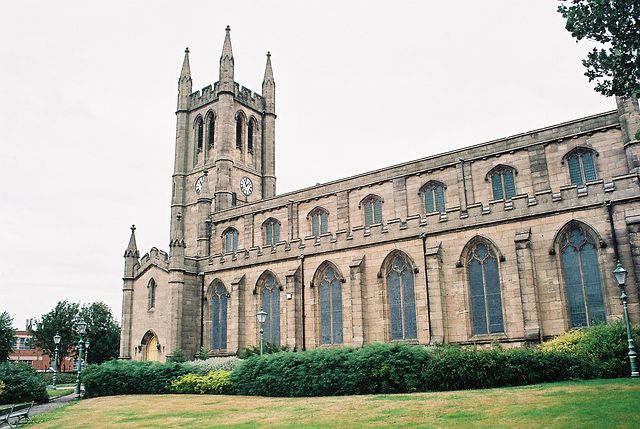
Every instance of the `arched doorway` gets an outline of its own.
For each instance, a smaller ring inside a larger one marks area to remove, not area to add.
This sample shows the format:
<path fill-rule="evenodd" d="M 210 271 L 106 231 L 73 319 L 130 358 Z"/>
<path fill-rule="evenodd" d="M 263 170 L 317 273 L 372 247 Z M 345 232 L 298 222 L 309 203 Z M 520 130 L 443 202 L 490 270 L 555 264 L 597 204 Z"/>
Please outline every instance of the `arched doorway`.
<path fill-rule="evenodd" d="M 159 361 L 159 344 L 157 336 L 152 332 L 148 331 L 143 338 L 142 343 L 144 347 L 144 354 L 143 359 L 147 361 Z"/>

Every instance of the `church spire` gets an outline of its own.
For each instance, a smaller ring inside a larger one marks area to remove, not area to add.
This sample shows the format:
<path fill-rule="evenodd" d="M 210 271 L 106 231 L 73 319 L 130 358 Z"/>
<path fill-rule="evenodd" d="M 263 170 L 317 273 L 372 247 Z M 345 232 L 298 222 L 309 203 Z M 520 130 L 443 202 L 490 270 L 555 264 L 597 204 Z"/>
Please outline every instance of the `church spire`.
<path fill-rule="evenodd" d="M 130 240 L 124 255 L 125 258 L 133 257 L 137 259 L 139 256 L 139 252 L 137 248 L 135 236 L 135 229 L 136 229 L 135 225 L 131 225 L 131 233 Z"/>
<path fill-rule="evenodd" d="M 190 69 L 189 56 L 189 51 L 188 46 L 185 50 L 185 54 L 179 80 L 178 108 L 178 110 L 184 110 L 188 108 L 188 98 L 192 91 L 192 81 Z"/>
<path fill-rule="evenodd" d="M 226 26 L 226 34 L 220 61 L 219 79 L 220 85 L 220 91 L 234 92 L 234 61 L 230 37 L 230 27 Z"/>
<path fill-rule="evenodd" d="M 267 52 L 267 59 L 264 77 L 262 84 L 262 94 L 265 99 L 265 111 L 268 113 L 275 113 L 275 80 L 274 80 L 271 62 L 271 56 L 270 52 Z"/>
<path fill-rule="evenodd" d="M 139 259 L 139 252 L 137 248 L 135 236 L 135 225 L 131 225 L 131 234 L 128 246 L 124 254 L 125 261 L 124 274 L 125 278 L 132 278 L 136 269 L 139 264 L 138 257 Z"/>

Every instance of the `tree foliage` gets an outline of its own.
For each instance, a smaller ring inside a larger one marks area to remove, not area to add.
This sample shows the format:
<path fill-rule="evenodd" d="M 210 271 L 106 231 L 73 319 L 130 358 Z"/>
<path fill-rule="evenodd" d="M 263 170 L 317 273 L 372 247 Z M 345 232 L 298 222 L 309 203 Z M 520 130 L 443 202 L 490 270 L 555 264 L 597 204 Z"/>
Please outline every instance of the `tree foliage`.
<path fill-rule="evenodd" d="M 85 305 L 80 312 L 80 316 L 87 324 L 87 333 L 84 338 L 90 340 L 90 346 L 88 350 L 88 363 L 94 363 L 98 364 L 117 357 L 119 353 L 120 329 L 113 316 L 110 307 L 102 302 L 97 302 L 89 305 Z"/>
<path fill-rule="evenodd" d="M 563 4 L 559 6 L 558 10 L 567 21 L 565 27 L 577 40 L 588 39 L 604 45 L 604 48 L 594 48 L 583 61 L 583 65 L 588 69 L 585 73 L 590 82 L 595 80 L 597 84 L 595 90 L 607 96 L 637 97 L 640 93 L 640 0 L 571 0 L 569 5 Z"/>
<path fill-rule="evenodd" d="M 55 308 L 36 321 L 36 328 L 33 332 L 36 346 L 40 348 L 53 359 L 55 350 L 54 336 L 58 333 L 61 339 L 58 349 L 58 367 L 65 357 L 70 356 L 77 357 L 76 346 L 80 338 L 75 328 L 81 317 L 88 324 L 83 340 L 89 340 L 90 344 L 88 359 L 88 363 L 99 363 L 117 356 L 119 351 L 120 328 L 115 321 L 109 307 L 101 302 L 94 303 L 82 306 L 78 303 L 72 303 L 64 300 L 57 303 Z"/>
<path fill-rule="evenodd" d="M 15 345 L 16 340 L 15 336 L 16 332 L 12 325 L 13 323 L 13 318 L 5 310 L 0 316 L 0 363 L 7 361 L 9 355 L 13 349 Z"/>

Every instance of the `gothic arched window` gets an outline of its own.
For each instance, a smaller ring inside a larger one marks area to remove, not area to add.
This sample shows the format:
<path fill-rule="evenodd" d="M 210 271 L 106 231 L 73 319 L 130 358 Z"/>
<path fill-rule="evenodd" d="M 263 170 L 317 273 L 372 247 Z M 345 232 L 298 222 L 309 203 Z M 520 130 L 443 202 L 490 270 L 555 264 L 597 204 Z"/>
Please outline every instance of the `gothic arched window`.
<path fill-rule="evenodd" d="M 212 325 L 212 335 L 211 350 L 226 350 L 227 346 L 227 291 L 221 282 L 214 288 L 212 296 L 210 298 L 211 303 Z"/>
<path fill-rule="evenodd" d="M 208 134 L 208 146 L 209 150 L 214 148 L 215 136 L 215 117 L 212 113 L 208 118 L 207 122 Z"/>
<path fill-rule="evenodd" d="M 579 148 L 570 152 L 565 156 L 569 169 L 571 183 L 577 185 L 583 185 L 587 182 L 597 180 L 597 177 L 594 160 L 594 151 L 586 148 Z"/>
<path fill-rule="evenodd" d="M 265 245 L 274 245 L 280 241 L 280 229 L 281 223 L 275 219 L 269 218 L 263 225 L 264 231 Z"/>
<path fill-rule="evenodd" d="M 504 332 L 500 284 L 498 260 L 495 254 L 485 242 L 477 242 L 470 251 L 467 258 L 467 266 L 469 285 L 472 322 L 474 335 L 491 334 Z"/>
<path fill-rule="evenodd" d="M 605 321 L 606 317 L 600 274 L 596 241 L 587 231 L 579 226 L 575 226 L 562 237 L 560 245 L 565 286 L 571 327 L 582 327 Z"/>
<path fill-rule="evenodd" d="M 198 117 L 196 125 L 196 131 L 197 147 L 197 151 L 198 153 L 202 151 L 203 147 L 203 134 L 204 130 L 202 118 Z"/>
<path fill-rule="evenodd" d="M 309 216 L 311 219 L 312 235 L 317 236 L 328 232 L 328 212 L 322 208 L 318 207 L 310 212 Z"/>
<path fill-rule="evenodd" d="M 242 143 L 243 137 L 244 117 L 240 112 L 236 117 L 236 149 L 238 149 L 242 150 L 243 146 L 243 141 Z"/>
<path fill-rule="evenodd" d="M 341 281 L 336 274 L 335 269 L 328 265 L 324 270 L 320 278 L 319 286 L 321 333 L 321 344 L 326 345 L 343 343 L 342 304 L 342 292 Z"/>
<path fill-rule="evenodd" d="M 148 309 L 151 309 L 155 307 L 156 293 L 156 288 L 157 286 L 155 281 L 153 278 L 149 281 L 148 288 Z"/>
<path fill-rule="evenodd" d="M 398 340 L 417 339 L 417 328 L 415 302 L 414 279 L 414 275 L 411 266 L 403 256 L 397 255 L 392 261 L 387 269 L 387 279 L 389 302 L 389 311 L 391 340 Z"/>
<path fill-rule="evenodd" d="M 421 187 L 419 193 L 424 199 L 425 212 L 428 213 L 436 212 L 445 213 L 445 202 L 444 193 L 445 187 L 443 183 L 435 181 L 430 181 Z"/>
<path fill-rule="evenodd" d="M 256 126 L 255 121 L 252 117 L 248 122 L 247 139 L 247 149 L 248 153 L 253 154 L 254 142 L 254 135 Z"/>
<path fill-rule="evenodd" d="M 380 197 L 373 195 L 369 195 L 361 201 L 360 205 L 364 207 L 365 221 L 365 226 L 369 226 L 378 223 L 382 223 L 382 200 Z"/>
<path fill-rule="evenodd" d="M 238 247 L 238 231 L 233 228 L 228 228 L 223 235 L 224 247 L 225 253 L 236 252 Z"/>
<path fill-rule="evenodd" d="M 490 171 L 487 176 L 487 181 L 489 177 L 492 184 L 493 200 L 502 199 L 509 200 L 516 194 L 515 187 L 515 178 L 516 170 L 511 167 L 503 165 L 499 165 Z"/>
<path fill-rule="evenodd" d="M 263 324 L 265 341 L 267 341 L 275 345 L 280 346 L 280 290 L 273 275 L 269 274 L 265 279 L 262 285 L 261 292 L 261 305 L 263 310 L 267 313 L 267 317 L 265 323 Z"/>

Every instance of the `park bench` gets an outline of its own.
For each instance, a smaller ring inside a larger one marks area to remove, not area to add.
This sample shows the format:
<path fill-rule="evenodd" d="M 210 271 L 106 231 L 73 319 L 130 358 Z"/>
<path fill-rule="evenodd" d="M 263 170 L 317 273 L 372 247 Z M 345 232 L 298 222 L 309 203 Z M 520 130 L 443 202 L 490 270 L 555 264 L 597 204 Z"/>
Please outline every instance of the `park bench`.
<path fill-rule="evenodd" d="M 30 422 L 32 422 L 29 413 L 34 403 L 33 401 L 30 403 L 16 405 L 2 409 L 0 409 L 0 423 L 4 422 L 10 427 L 14 427 L 18 425 L 22 419 L 26 419 Z M 13 419 L 17 419 L 12 424 L 11 420 Z"/>

